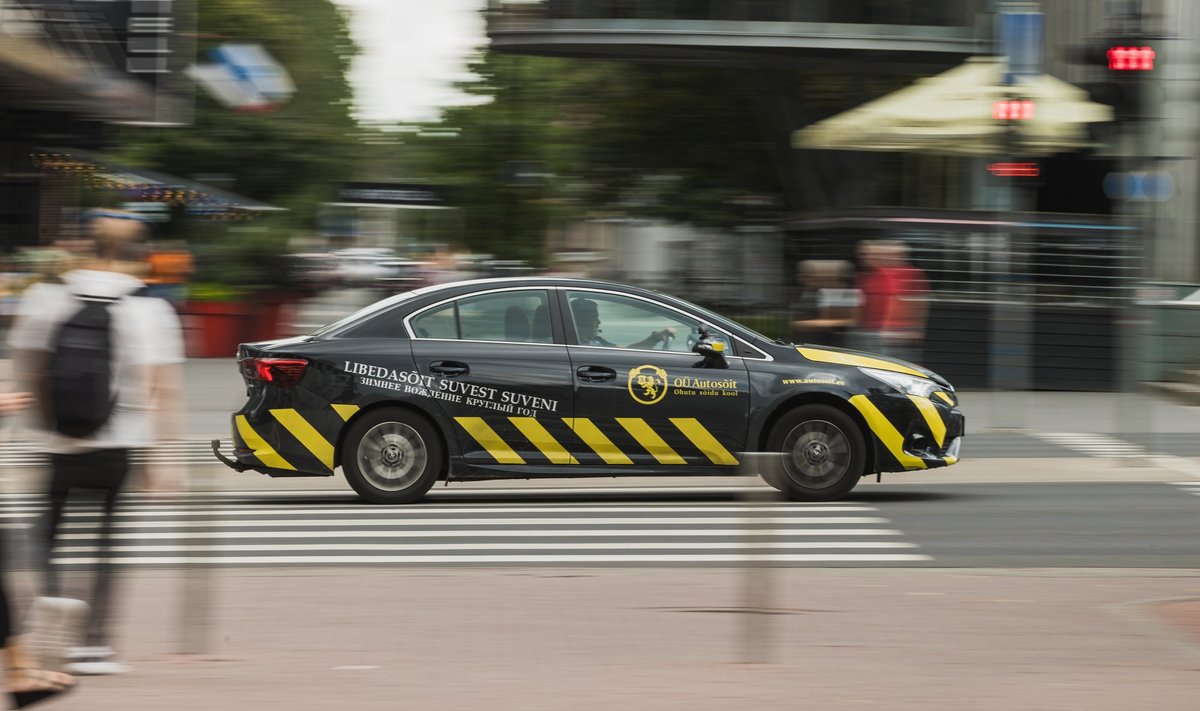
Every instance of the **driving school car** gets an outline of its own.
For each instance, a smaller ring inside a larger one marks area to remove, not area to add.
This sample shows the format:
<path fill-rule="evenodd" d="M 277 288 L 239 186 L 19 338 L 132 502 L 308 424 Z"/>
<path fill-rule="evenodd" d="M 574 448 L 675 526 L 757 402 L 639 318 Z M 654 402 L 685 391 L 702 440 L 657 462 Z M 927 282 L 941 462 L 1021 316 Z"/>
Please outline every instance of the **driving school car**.
<path fill-rule="evenodd" d="M 865 474 L 943 467 L 957 462 L 965 425 L 953 387 L 937 374 L 911 363 L 867 353 L 774 340 L 691 303 L 663 294 L 611 282 L 558 278 L 517 278 L 469 281 L 418 289 L 392 296 L 304 337 L 239 345 L 237 361 L 249 398 L 232 419 L 232 458 L 213 441 L 214 454 L 233 469 L 258 471 L 272 477 L 333 476 L 338 467 L 359 496 L 374 503 L 409 503 L 420 499 L 435 482 L 519 478 L 590 477 L 733 474 L 751 453 L 772 453 L 762 477 L 796 501 L 829 501 L 844 497 Z"/>

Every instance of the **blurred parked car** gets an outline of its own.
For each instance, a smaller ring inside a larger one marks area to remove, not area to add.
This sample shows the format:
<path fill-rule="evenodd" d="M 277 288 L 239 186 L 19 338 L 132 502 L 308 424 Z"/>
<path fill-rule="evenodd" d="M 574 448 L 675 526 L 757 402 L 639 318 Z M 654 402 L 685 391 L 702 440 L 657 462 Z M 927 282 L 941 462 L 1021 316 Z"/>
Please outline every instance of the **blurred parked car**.
<path fill-rule="evenodd" d="M 379 263 L 388 273 L 380 279 L 378 285 L 389 292 L 397 293 L 427 286 L 432 283 L 430 277 L 433 267 L 433 263 L 408 259 L 396 259 Z"/>
<path fill-rule="evenodd" d="M 334 263 L 332 273 L 333 280 L 336 285 L 344 287 L 373 287 L 383 285 L 383 280 L 395 274 L 395 268 L 391 266 L 398 258 L 394 250 L 386 248 L 349 248 L 334 251 L 332 255 Z"/>

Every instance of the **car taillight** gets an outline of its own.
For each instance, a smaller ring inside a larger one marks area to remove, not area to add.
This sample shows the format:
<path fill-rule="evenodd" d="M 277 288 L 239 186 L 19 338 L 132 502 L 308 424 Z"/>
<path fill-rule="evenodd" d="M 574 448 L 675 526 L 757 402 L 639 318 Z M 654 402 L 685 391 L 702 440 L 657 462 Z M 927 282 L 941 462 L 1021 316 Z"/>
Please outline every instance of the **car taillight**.
<path fill-rule="evenodd" d="M 300 380 L 309 361 L 302 359 L 268 358 L 248 358 L 240 361 L 241 372 L 247 381 L 258 381 L 278 385 L 285 388 L 296 385 Z"/>

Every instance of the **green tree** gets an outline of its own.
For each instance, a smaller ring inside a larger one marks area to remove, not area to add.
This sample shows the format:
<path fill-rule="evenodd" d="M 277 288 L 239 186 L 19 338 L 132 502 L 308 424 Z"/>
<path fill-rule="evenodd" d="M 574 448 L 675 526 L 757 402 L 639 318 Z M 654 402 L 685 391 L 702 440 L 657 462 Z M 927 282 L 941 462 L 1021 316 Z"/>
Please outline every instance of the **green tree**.
<path fill-rule="evenodd" d="M 745 219 L 744 196 L 779 196 L 779 183 L 751 103 L 733 75 L 722 70 L 520 56 L 484 51 L 470 67 L 478 79 L 460 87 L 486 102 L 445 111 L 436 137 L 414 139 L 403 144 L 401 164 L 418 174 L 458 187 L 456 202 L 466 213 L 462 234 L 468 247 L 505 256 L 539 259 L 545 230 L 559 220 L 595 213 L 661 218 L 702 225 L 731 225 Z M 514 166 L 543 176 L 514 179 Z"/>
<path fill-rule="evenodd" d="M 259 43 L 289 71 L 297 91 L 285 105 L 270 113 L 242 113 L 220 105 L 198 90 L 194 125 L 187 128 L 128 128 L 122 137 L 128 159 L 175 175 L 222 174 L 232 177 L 231 189 L 246 196 L 290 209 L 289 221 L 309 225 L 315 217 L 315 205 L 330 195 L 336 183 L 352 175 L 358 150 L 351 113 L 352 93 L 346 74 L 355 51 L 344 12 L 329 0 L 199 0 L 199 54 L 222 42 Z"/>

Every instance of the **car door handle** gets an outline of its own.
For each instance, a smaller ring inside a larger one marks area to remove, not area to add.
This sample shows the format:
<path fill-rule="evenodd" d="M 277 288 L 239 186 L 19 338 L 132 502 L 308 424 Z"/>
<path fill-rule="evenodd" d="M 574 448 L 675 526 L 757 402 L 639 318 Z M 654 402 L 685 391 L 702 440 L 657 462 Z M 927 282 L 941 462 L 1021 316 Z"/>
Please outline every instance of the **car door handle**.
<path fill-rule="evenodd" d="M 433 361 L 429 367 L 430 371 L 437 374 L 449 377 L 456 377 L 469 373 L 469 366 L 464 363 L 456 361 Z"/>
<path fill-rule="evenodd" d="M 616 375 L 616 371 L 610 368 L 599 366 L 582 366 L 577 369 L 576 373 L 579 379 L 586 382 L 603 382 L 615 379 Z"/>

